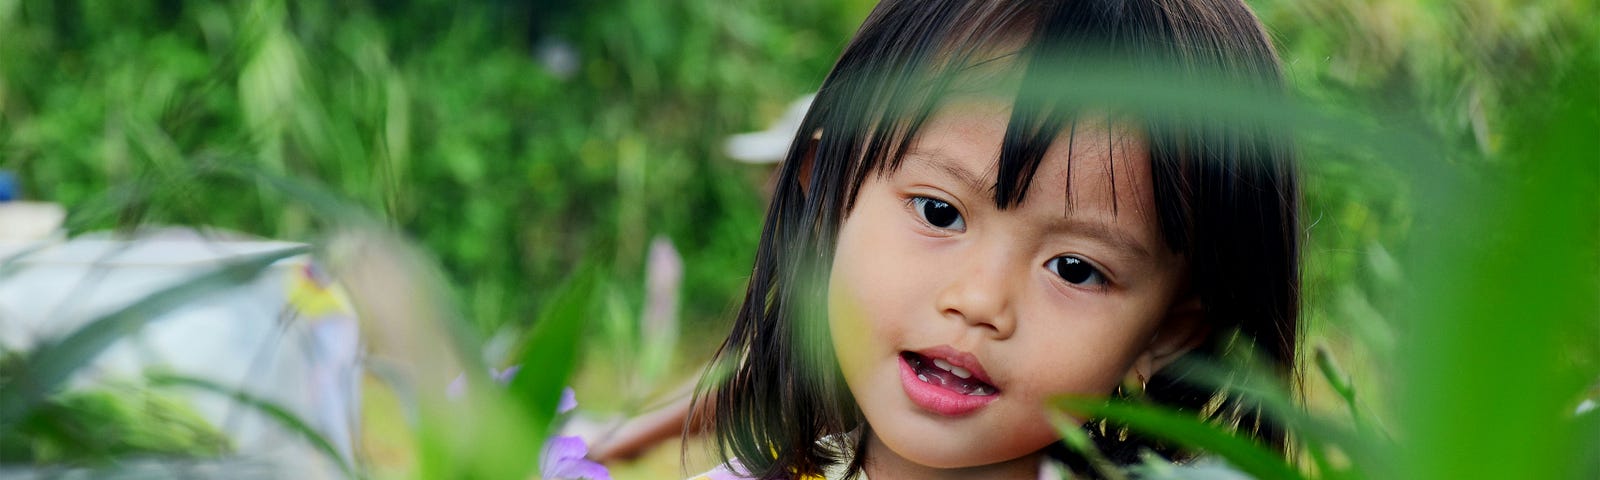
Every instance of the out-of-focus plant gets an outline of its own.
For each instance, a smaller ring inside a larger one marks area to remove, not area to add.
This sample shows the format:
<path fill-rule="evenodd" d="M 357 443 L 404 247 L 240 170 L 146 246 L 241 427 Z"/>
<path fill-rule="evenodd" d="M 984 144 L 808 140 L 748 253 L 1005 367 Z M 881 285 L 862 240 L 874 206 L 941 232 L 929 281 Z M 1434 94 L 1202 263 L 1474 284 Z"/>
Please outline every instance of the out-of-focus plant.
<path fill-rule="evenodd" d="M 1152 115 L 1195 110 L 1284 129 L 1301 138 L 1311 153 L 1338 152 L 1304 159 L 1312 172 L 1327 171 L 1330 164 L 1381 165 L 1405 183 L 1397 193 L 1411 216 L 1404 233 L 1365 265 L 1381 288 L 1364 291 L 1371 330 L 1353 329 L 1361 352 L 1388 369 L 1359 383 L 1346 374 L 1333 354 L 1320 344 L 1312 345 L 1303 385 L 1272 383 L 1248 363 L 1188 366 L 1188 380 L 1226 387 L 1290 432 L 1295 448 L 1289 457 L 1231 434 L 1230 427 L 1203 422 L 1192 412 L 1173 412 L 1128 400 L 1063 399 L 1059 406 L 1078 417 L 1108 418 L 1145 435 L 1188 446 L 1225 462 L 1234 472 L 1260 478 L 1592 478 L 1600 473 L 1593 459 L 1600 446 L 1600 414 L 1578 407 L 1593 397 L 1600 370 L 1600 224 L 1600 138 L 1594 134 L 1600 127 L 1600 52 L 1597 27 L 1552 20 L 1557 26 L 1534 40 L 1551 46 L 1537 58 L 1523 58 L 1529 70 L 1487 69 L 1482 80 L 1505 90 L 1489 118 L 1493 141 L 1451 142 L 1447 139 L 1482 135 L 1481 124 L 1441 125 L 1427 108 L 1401 109 L 1427 98 L 1391 99 L 1393 110 L 1335 107 L 1314 96 L 1298 102 L 1266 101 L 1221 87 L 1191 102 L 1175 97 L 1190 88 L 1117 73 L 1115 65 L 1078 79 L 1067 93 Z M 1340 407 L 1329 412 L 1310 412 L 1295 402 L 1293 392 L 1310 385 L 1328 390 Z M 1108 477 L 1123 475 L 1097 458 L 1082 438 L 1073 443 Z M 1338 308 L 1321 312 L 1322 329 L 1345 326 Z M 1363 404 L 1363 385 L 1384 386 L 1388 394 Z M 1166 478 L 1206 478 L 1199 471 L 1188 477 L 1180 470 L 1162 472 Z M 1064 421 L 1059 427 L 1070 441 L 1079 426 Z M 1351 268 L 1310 272 L 1349 276 Z M 1560 3 L 1557 9 L 1595 10 Z"/>
<path fill-rule="evenodd" d="M 231 451 L 230 440 L 170 394 L 136 383 L 106 385 L 82 390 L 66 390 L 69 379 L 118 340 L 141 329 L 176 308 L 216 292 L 246 284 L 275 262 L 306 251 L 297 247 L 243 257 L 151 293 L 93 319 L 59 338 L 48 338 L 22 352 L 0 352 L 0 458 L 34 465 L 111 466 L 124 459 L 148 456 L 190 459 L 216 458 Z M 327 442 L 295 419 L 286 417 L 274 406 L 257 403 L 253 405 L 273 411 L 325 446 Z M 346 465 L 331 448 L 322 448 L 337 465 Z M 7 265 L 0 265 L 0 274 L 8 273 Z"/>
<path fill-rule="evenodd" d="M 392 236 L 357 231 L 333 242 L 330 253 L 334 272 L 347 287 L 358 309 L 371 346 L 371 366 L 401 398 L 406 399 L 405 412 L 412 425 L 418 458 L 414 475 L 429 478 L 480 476 L 488 478 L 523 478 L 537 471 L 540 447 L 552 431 L 565 386 L 575 363 L 583 325 L 597 310 L 598 273 L 588 272 L 576 277 L 559 290 L 519 350 L 517 374 L 511 377 L 506 388 L 490 388 L 494 381 L 477 352 L 482 351 L 472 326 L 459 317 L 451 303 L 451 291 L 426 257 Z M 464 372 L 465 394 L 451 399 L 450 382 L 457 372 Z"/>
<path fill-rule="evenodd" d="M 589 447 L 582 437 L 568 435 L 562 435 L 549 438 L 540 456 L 540 473 L 544 479 L 568 479 L 611 480 L 610 472 L 606 467 L 587 458 Z M 564 391 L 561 403 L 558 407 L 558 414 L 570 414 L 578 405 L 575 396 L 570 388 Z"/>
<path fill-rule="evenodd" d="M 37 406 L 13 426 L 0 430 L 0 457 L 12 464 L 47 465 L 104 466 L 126 457 L 151 456 L 174 458 L 215 458 L 231 452 L 231 441 L 180 399 L 170 394 L 132 385 L 122 385 L 66 392 L 52 397 Z M 0 369 L 23 367 L 14 363 L 19 357 L 11 356 Z"/>
<path fill-rule="evenodd" d="M 219 290 L 237 286 L 254 278 L 275 261 L 305 252 L 304 248 L 289 248 L 250 256 L 209 270 L 187 280 L 154 292 L 118 309 L 92 319 L 83 326 L 60 338 L 48 339 L 24 352 L 7 353 L 11 359 L 0 389 L 0 428 L 9 428 L 34 411 L 40 403 L 61 391 L 73 373 L 128 333 L 135 332 L 174 308 Z"/>
<path fill-rule="evenodd" d="M 595 345 L 596 352 L 603 351 L 608 360 L 615 363 L 618 380 L 613 387 L 626 413 L 637 413 L 646 397 L 658 392 L 674 365 L 678 338 L 680 333 L 679 302 L 684 272 L 683 260 L 673 243 L 665 237 L 657 237 L 650 244 L 646 262 L 644 298 L 641 306 L 637 312 L 630 308 L 623 292 L 614 287 L 607 292 L 605 314 L 600 326 L 603 334 Z"/>
<path fill-rule="evenodd" d="M 604 274 L 587 267 L 558 288 L 519 347 L 516 362 L 527 366 L 503 388 L 490 388 L 475 326 L 465 320 L 453 302 L 455 293 L 430 257 L 326 187 L 253 168 L 200 168 L 191 173 L 201 178 L 243 179 L 297 199 L 318 220 L 343 227 L 312 247 L 289 248 L 232 261 L 144 297 L 93 320 L 61 338 L 46 339 L 8 364 L 0 378 L 0 433 L 8 442 L 47 446 L 52 434 L 31 429 L 33 425 L 89 420 L 83 409 L 65 410 L 53 406 L 84 394 L 66 389 L 68 379 L 112 343 L 158 319 L 166 312 L 215 292 L 248 283 L 271 264 L 288 256 L 313 253 L 329 270 L 358 309 L 369 365 L 405 403 L 405 416 L 415 434 L 416 469 L 408 474 L 423 478 L 526 478 L 539 470 L 541 445 L 553 432 L 564 389 L 576 363 L 584 324 L 596 314 Z M 332 445 L 283 407 L 200 379 L 159 373 L 148 380 L 151 387 L 189 387 L 220 394 L 241 406 L 261 411 L 290 430 L 304 435 L 349 476 L 365 476 L 365 470 L 341 456 Z M 451 401 L 449 383 L 455 372 L 467 372 L 463 382 L 472 393 Z M 150 447 L 109 452 L 105 459 L 119 461 L 155 451 Z M 572 459 L 552 457 L 546 466 L 573 465 Z M 52 458 L 49 450 L 34 458 Z"/>
<path fill-rule="evenodd" d="M 761 215 L 752 172 L 719 161 L 716 146 L 724 133 L 752 130 L 815 85 L 871 1 L 732 3 L 709 0 L 570 3 L 408 1 L 137 2 L 0 0 L 0 167 L 17 170 L 29 191 L 73 208 L 73 232 L 146 223 L 202 224 L 317 243 L 362 307 L 375 371 L 402 399 L 418 457 L 406 476 L 519 478 L 531 472 L 579 355 L 622 352 L 641 378 L 664 376 L 657 348 L 582 349 L 581 326 L 593 321 L 609 344 L 631 347 L 653 338 L 636 319 L 656 309 L 640 279 L 659 233 L 681 252 L 683 332 L 715 331 L 745 281 Z M 1315 478 L 1552 477 L 1595 471 L 1600 416 L 1570 413 L 1597 379 L 1595 192 L 1595 5 L 1577 1 L 1374 2 L 1357 0 L 1251 1 L 1274 35 L 1307 110 L 1246 103 L 1244 115 L 1286 115 L 1302 139 L 1307 175 L 1306 324 L 1316 344 L 1302 385 L 1243 385 L 1295 429 L 1301 465 L 1275 464 L 1226 435 L 1122 404 L 1104 412 L 1212 452 L 1231 467 L 1268 476 L 1291 470 Z M 533 367 L 505 389 L 490 388 L 478 335 L 507 330 L 516 341 L 505 361 Z M 466 406 L 449 401 L 447 381 L 461 371 L 474 394 Z M 1134 81 L 1117 84 L 1134 100 L 1161 88 Z M 1285 392 L 1313 391 L 1306 413 Z M 46 388 L 25 405 L 42 408 L 58 390 Z M 10 409 L 18 389 L 0 388 Z"/>
<path fill-rule="evenodd" d="M 302 0 L 127 2 L 20 0 L 0 3 L 0 167 L 16 170 L 28 192 L 72 208 L 74 232 L 145 223 L 208 225 L 280 239 L 305 239 L 326 228 L 303 206 L 248 179 L 195 179 L 192 166 L 203 163 L 241 164 L 324 185 L 376 213 L 437 257 L 447 279 L 461 290 L 461 309 L 480 332 L 527 329 L 550 293 L 548 288 L 572 274 L 582 258 L 603 259 L 626 307 L 637 311 L 643 295 L 640 279 L 648 244 L 657 234 L 672 238 L 684 257 L 683 318 L 692 325 L 718 324 L 743 284 L 736 272 L 748 269 L 762 209 L 757 199 L 758 172 L 720 157 L 721 136 L 757 128 L 794 97 L 814 89 L 867 2 L 852 0 L 763 5 L 701 0 L 670 2 L 631 0 L 584 4 L 435 0 L 327 2 Z M 120 198 L 115 216 L 84 212 L 109 197 Z"/>

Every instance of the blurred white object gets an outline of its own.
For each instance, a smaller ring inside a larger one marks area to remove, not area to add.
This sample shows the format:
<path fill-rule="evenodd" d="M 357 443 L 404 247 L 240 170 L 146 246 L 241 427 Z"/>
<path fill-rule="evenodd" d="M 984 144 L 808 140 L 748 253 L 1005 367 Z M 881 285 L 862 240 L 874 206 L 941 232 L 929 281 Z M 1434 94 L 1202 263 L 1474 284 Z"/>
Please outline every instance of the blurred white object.
<path fill-rule="evenodd" d="M 61 206 L 51 203 L 22 201 L 21 183 L 13 172 L 6 170 L 0 170 L 0 244 L 19 244 L 61 237 L 60 231 L 66 216 L 65 210 Z"/>
<path fill-rule="evenodd" d="M 788 108 L 773 124 L 763 131 L 731 135 L 725 140 L 724 147 L 725 152 L 730 158 L 747 163 L 766 164 L 782 162 L 816 94 L 808 94 L 792 102 Z"/>
<path fill-rule="evenodd" d="M 41 202 L 8 201 L 0 203 L 0 242 L 23 242 L 44 240 L 58 234 L 66 216 L 65 210 L 57 204 Z"/>
<path fill-rule="evenodd" d="M 134 380 L 150 367 L 203 379 L 235 389 L 283 407 L 323 434 L 347 461 L 351 457 L 359 411 L 360 349 L 356 320 L 338 286 L 328 281 L 306 255 L 280 260 L 245 285 L 219 289 L 163 315 L 114 344 L 74 373 L 67 388 L 81 388 L 109 380 Z M 299 246 L 293 243 L 269 241 L 220 241 L 189 234 L 129 240 L 84 238 L 0 255 L 12 256 L 0 278 L 0 347 L 13 351 L 30 349 L 44 340 L 62 337 L 98 317 L 234 259 Z M 299 435 L 261 413 L 215 393 L 181 389 L 204 418 L 231 437 L 240 457 L 270 460 L 280 477 L 337 478 L 343 474 Z"/>

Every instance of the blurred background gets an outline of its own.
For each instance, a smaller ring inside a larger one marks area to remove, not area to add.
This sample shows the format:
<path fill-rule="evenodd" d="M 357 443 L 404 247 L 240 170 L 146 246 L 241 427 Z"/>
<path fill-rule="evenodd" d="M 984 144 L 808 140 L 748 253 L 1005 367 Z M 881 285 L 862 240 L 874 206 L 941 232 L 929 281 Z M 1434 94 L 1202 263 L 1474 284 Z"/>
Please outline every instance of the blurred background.
<path fill-rule="evenodd" d="M 554 1 L 335 0 L 187 1 L 0 0 L 0 168 L 12 174 L 18 198 L 61 205 L 67 235 L 166 226 L 201 227 L 259 238 L 321 244 L 345 226 L 317 200 L 350 205 L 410 242 L 437 265 L 444 296 L 481 343 L 487 364 L 508 364 L 564 283 L 581 271 L 597 272 L 602 288 L 581 336 L 571 381 L 581 412 L 567 427 L 595 434 L 678 398 L 719 344 L 750 272 L 772 167 L 729 145 L 731 136 L 765 130 L 817 86 L 874 1 L 755 2 L 630 0 Z M 1600 45 L 1595 4 L 1580 0 L 1510 1 L 1251 0 L 1275 40 L 1299 98 L 1373 119 L 1402 118 L 1431 137 L 1465 175 L 1494 175 L 1521 124 L 1528 97 Z M 1306 149 L 1306 365 L 1322 350 L 1355 385 L 1355 399 L 1383 423 L 1392 386 L 1381 368 L 1397 347 L 1396 292 L 1413 276 L 1404 267 L 1419 216 L 1440 205 L 1418 205 L 1412 173 L 1386 159 L 1336 148 L 1359 138 L 1311 138 Z M 355 461 L 377 477 L 414 475 L 417 461 L 401 401 L 367 378 Z M 682 470 L 676 439 L 608 464 L 614 478 L 677 478 L 712 466 L 695 439 Z M 1312 411 L 1339 413 L 1348 408 L 1342 393 L 1309 376 L 1300 386 Z M 1594 387 L 1594 351 L 1584 346 L 1571 360 Z M 1588 326 L 1600 325 L 1593 310 L 1575 313 Z M 1597 231 L 1592 217 L 1572 228 Z"/>

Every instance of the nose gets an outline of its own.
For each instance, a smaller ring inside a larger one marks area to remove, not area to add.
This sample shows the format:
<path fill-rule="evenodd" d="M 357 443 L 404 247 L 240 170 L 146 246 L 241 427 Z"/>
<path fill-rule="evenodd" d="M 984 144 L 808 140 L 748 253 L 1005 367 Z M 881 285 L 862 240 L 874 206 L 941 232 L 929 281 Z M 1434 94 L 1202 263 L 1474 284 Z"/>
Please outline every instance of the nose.
<path fill-rule="evenodd" d="M 1012 304 L 1015 283 L 1024 275 L 1010 267 L 1003 252 L 991 251 L 966 255 L 952 266 L 958 267 L 953 270 L 950 279 L 936 294 L 936 308 L 947 318 L 958 319 L 973 327 L 988 330 L 990 335 L 997 339 L 1009 338 L 1015 332 L 1016 322 Z"/>

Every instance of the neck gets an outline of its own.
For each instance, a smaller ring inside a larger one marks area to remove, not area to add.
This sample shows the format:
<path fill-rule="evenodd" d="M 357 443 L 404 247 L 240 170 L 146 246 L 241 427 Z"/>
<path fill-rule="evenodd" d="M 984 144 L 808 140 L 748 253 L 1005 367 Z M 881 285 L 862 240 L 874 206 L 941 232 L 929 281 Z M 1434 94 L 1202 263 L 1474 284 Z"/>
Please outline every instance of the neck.
<path fill-rule="evenodd" d="M 981 478 L 985 479 L 1024 480 L 1035 480 L 1039 478 L 1039 464 L 1042 453 L 1037 452 L 1014 459 L 994 464 L 955 468 L 937 468 L 916 463 L 898 455 L 883 444 L 876 434 L 870 434 L 866 440 L 864 469 L 869 480 L 892 480 L 921 479 L 932 480 Z"/>

